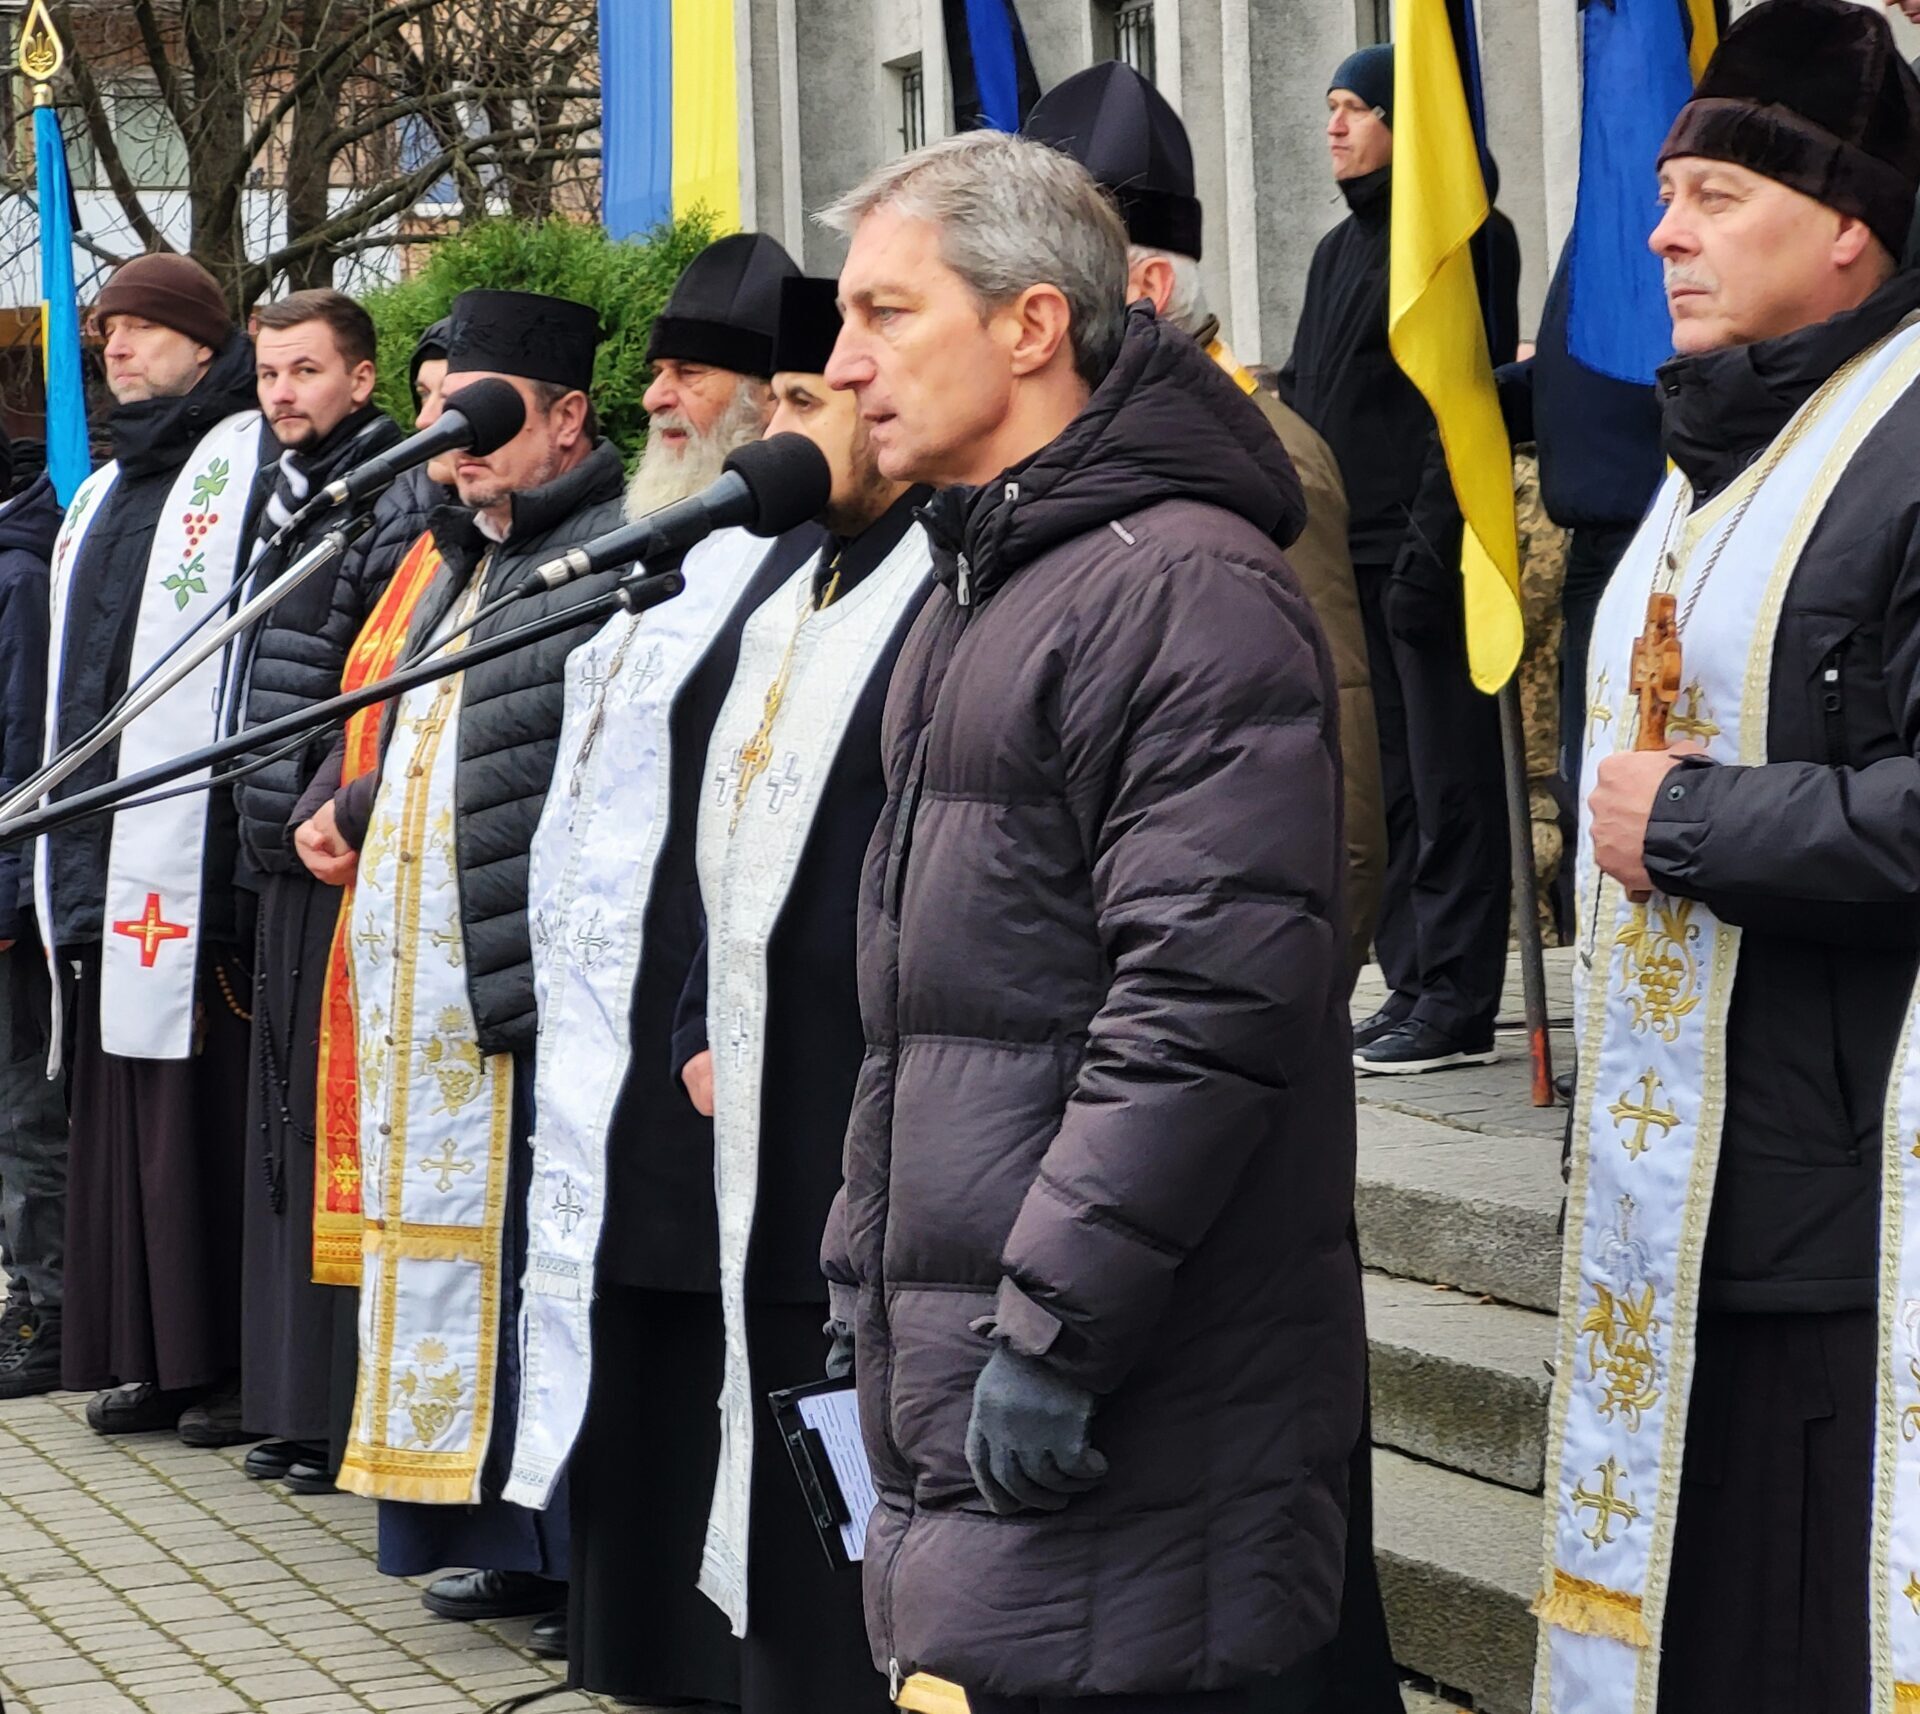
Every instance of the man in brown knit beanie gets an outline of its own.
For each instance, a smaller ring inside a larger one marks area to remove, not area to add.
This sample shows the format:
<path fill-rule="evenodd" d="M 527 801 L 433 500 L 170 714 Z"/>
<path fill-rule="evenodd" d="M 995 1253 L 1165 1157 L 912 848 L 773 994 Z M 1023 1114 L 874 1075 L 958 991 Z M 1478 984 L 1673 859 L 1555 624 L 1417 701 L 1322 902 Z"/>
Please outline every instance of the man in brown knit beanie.
<path fill-rule="evenodd" d="M 174 1428 L 192 1445 L 220 1445 L 240 1437 L 235 1376 L 239 1361 L 240 1217 L 248 1056 L 246 928 L 235 919 L 233 810 L 228 789 L 90 818 L 38 842 L 35 892 L 39 929 L 63 987 L 72 1067 L 66 1298 L 61 1353 L 63 1384 L 96 1392 L 87 1419 L 102 1434 Z M 157 658 L 217 605 L 246 566 L 253 539 L 248 520 L 262 444 L 251 353 L 211 275 L 183 255 L 153 255 L 127 262 L 108 282 L 91 309 L 114 406 L 106 422 L 114 458 L 81 486 L 53 550 L 48 753 L 86 733 Z M 222 670 L 217 659 L 197 670 L 53 795 L 67 796 L 214 738 Z"/>

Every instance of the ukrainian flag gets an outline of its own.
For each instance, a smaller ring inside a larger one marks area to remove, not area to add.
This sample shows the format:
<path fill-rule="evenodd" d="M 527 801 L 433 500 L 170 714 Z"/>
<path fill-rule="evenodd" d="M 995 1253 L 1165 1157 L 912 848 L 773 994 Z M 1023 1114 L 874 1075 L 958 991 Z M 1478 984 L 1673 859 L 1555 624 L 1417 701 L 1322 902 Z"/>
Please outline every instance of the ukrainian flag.
<path fill-rule="evenodd" d="M 40 223 L 43 370 L 46 384 L 46 465 L 60 503 L 66 506 L 91 470 L 73 255 L 73 201 L 63 139 L 55 107 L 41 103 L 34 108 L 34 140 Z"/>
<path fill-rule="evenodd" d="M 1651 385 L 1657 366 L 1672 354 L 1671 327 L 1659 263 L 1647 247 L 1647 237 L 1660 218 L 1655 186 L 1657 153 L 1719 39 L 1713 0 L 1588 0 L 1582 7 L 1582 123 L 1578 195 L 1568 260 L 1568 349 L 1575 360 L 1597 373 L 1622 381 Z"/>
<path fill-rule="evenodd" d="M 600 0 L 603 132 L 604 223 L 615 236 L 632 236 L 702 206 L 713 216 L 716 235 L 737 231 L 741 225 L 739 96 L 733 0 Z"/>
<path fill-rule="evenodd" d="M 1395 0 L 1394 183 L 1390 231 L 1389 342 L 1395 360 L 1424 396 L 1433 413 L 1464 522 L 1462 559 L 1469 658 L 1474 683 L 1490 694 L 1506 682 L 1520 658 L 1523 639 L 1511 451 L 1496 394 L 1471 245 L 1490 212 L 1483 165 L 1479 72 L 1470 0 Z"/>

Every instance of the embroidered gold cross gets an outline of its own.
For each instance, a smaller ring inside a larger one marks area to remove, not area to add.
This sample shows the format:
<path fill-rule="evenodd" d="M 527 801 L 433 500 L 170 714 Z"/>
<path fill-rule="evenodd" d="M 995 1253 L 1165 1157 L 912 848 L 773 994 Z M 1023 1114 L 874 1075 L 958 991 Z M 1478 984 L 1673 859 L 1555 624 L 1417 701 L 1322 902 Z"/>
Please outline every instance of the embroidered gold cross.
<path fill-rule="evenodd" d="M 437 1190 L 444 1194 L 452 1189 L 452 1174 L 469 1175 L 475 1168 L 470 1160 L 457 1159 L 454 1155 L 452 1139 L 448 1138 L 444 1143 L 439 1157 L 430 1156 L 424 1157 L 421 1163 L 422 1170 L 438 1174 Z"/>
<path fill-rule="evenodd" d="M 1920 1614 L 1920 1575 L 1910 1574 L 1908 1582 L 1902 1593 L 1914 1607 L 1916 1614 Z"/>
<path fill-rule="evenodd" d="M 330 1170 L 331 1180 L 336 1194 L 344 1199 L 355 1195 L 362 1177 L 358 1164 L 352 1157 L 343 1155 L 335 1159 Z"/>
<path fill-rule="evenodd" d="M 1621 1497 L 1617 1490 L 1624 1473 L 1611 1455 L 1595 1472 L 1600 1481 L 1599 1490 L 1590 1489 L 1583 1483 L 1574 1488 L 1571 1496 L 1576 1514 L 1590 1510 L 1596 1513 L 1594 1522 L 1582 1532 L 1596 1549 L 1613 1543 L 1611 1529 L 1616 1518 L 1628 1526 L 1641 1515 L 1630 1497 Z"/>
<path fill-rule="evenodd" d="M 1698 680 L 1685 688 L 1683 707 L 1670 718 L 1668 724 L 1668 733 L 1686 736 L 1704 744 L 1721 733 L 1721 728 L 1710 719 L 1704 707 L 1704 695 Z"/>
<path fill-rule="evenodd" d="M 430 740 L 437 741 L 450 719 L 452 710 L 453 685 L 451 681 L 443 681 L 428 712 L 413 722 L 413 728 L 418 738 L 424 742 Z"/>
<path fill-rule="evenodd" d="M 1620 1138 L 1630 1157 L 1636 1159 L 1649 1148 L 1648 1131 L 1652 1127 L 1658 1126 L 1664 1136 L 1680 1122 L 1677 1113 L 1658 1107 L 1657 1097 L 1662 1087 L 1658 1074 L 1650 1067 L 1642 1075 L 1637 1103 L 1632 1098 L 1632 1090 L 1626 1091 L 1607 1110 L 1618 1126 L 1633 1125 L 1633 1135 Z"/>

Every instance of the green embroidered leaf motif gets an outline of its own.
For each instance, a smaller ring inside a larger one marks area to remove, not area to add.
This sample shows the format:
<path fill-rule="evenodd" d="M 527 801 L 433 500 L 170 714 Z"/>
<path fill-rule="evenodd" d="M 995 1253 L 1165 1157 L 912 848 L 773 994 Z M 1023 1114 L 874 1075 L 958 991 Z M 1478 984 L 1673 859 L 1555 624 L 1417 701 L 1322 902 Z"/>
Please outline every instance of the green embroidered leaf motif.
<path fill-rule="evenodd" d="M 191 503 L 196 508 L 205 509 L 214 498 L 226 491 L 231 471 L 230 462 L 224 458 L 215 458 L 205 472 L 195 478 Z"/>
<path fill-rule="evenodd" d="M 207 589 L 204 579 L 205 557 L 203 553 L 196 555 L 172 575 L 163 580 L 163 586 L 173 593 L 177 609 L 185 609 L 194 595 L 206 595 Z"/>

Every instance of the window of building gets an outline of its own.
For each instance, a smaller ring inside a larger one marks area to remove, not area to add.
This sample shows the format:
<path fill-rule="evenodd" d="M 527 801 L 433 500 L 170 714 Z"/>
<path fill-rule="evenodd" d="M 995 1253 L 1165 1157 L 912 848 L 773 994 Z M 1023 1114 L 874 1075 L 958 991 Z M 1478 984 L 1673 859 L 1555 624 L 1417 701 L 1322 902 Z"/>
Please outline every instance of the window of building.
<path fill-rule="evenodd" d="M 125 79 L 104 83 L 100 92 L 117 154 L 136 190 L 179 189 L 189 184 L 186 142 L 152 79 Z M 62 109 L 63 128 L 68 140 L 70 172 L 77 188 L 108 189 L 107 173 L 99 159 L 83 112 L 76 106 Z"/>
<path fill-rule="evenodd" d="M 896 84 L 899 120 L 897 130 L 902 153 L 909 153 L 921 147 L 927 140 L 926 103 L 924 76 L 921 58 L 917 55 L 891 64 L 888 68 Z"/>
<path fill-rule="evenodd" d="M 408 114 L 401 119 L 398 136 L 398 164 L 401 174 L 410 175 L 426 167 L 443 153 L 442 143 L 425 117 L 419 114 Z M 458 200 L 458 191 L 452 174 L 448 173 L 426 187 L 416 199 L 416 208 L 423 212 L 451 211 Z"/>
<path fill-rule="evenodd" d="M 1150 81 L 1156 80 L 1154 9 L 1152 0 L 1123 0 L 1113 8 L 1113 57 L 1126 63 Z"/>

